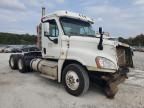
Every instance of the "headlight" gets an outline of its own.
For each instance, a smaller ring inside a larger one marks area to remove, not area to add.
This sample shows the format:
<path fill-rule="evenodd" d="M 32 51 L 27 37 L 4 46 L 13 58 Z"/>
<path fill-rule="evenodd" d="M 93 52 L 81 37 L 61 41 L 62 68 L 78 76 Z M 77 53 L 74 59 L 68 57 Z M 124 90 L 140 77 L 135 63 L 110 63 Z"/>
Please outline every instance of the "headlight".
<path fill-rule="evenodd" d="M 116 69 L 116 65 L 110 60 L 103 57 L 96 57 L 96 63 L 98 68 L 109 69 Z"/>

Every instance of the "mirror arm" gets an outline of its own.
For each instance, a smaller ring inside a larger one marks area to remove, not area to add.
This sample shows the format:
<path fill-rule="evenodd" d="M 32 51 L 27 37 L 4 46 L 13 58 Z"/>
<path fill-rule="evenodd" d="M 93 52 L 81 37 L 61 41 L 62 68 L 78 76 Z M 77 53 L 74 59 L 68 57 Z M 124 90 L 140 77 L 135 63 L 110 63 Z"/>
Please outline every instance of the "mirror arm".
<path fill-rule="evenodd" d="M 46 35 L 45 31 L 44 33 L 44 37 L 45 36 L 51 41 L 56 44 L 58 43 L 58 40 L 56 39 L 52 40 L 50 37 L 50 35 Z"/>
<path fill-rule="evenodd" d="M 47 36 L 49 40 L 53 42 L 53 40 L 48 36 Z"/>
<path fill-rule="evenodd" d="M 55 39 L 53 40 L 48 36 L 47 36 L 49 40 L 55 43 L 56 44 L 59 42 Z"/>

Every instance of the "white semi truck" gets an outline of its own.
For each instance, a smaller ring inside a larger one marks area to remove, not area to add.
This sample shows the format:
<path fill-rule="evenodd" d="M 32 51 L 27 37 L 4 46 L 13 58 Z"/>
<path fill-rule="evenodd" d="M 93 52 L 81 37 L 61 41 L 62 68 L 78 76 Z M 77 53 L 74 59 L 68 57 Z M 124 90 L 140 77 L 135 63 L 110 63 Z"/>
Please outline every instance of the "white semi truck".
<path fill-rule="evenodd" d="M 114 97 L 118 90 L 117 86 L 127 78 L 127 72 L 129 71 L 128 67 L 133 67 L 132 54 L 130 46 L 122 43 L 104 38 L 103 37 L 104 31 L 103 33 L 102 28 L 99 29 L 99 33 L 100 37 L 96 37 L 95 33 L 91 25 L 95 22 L 92 19 L 86 16 L 79 14 L 67 11 L 59 11 L 54 13 L 46 15 L 42 17 L 41 22 L 39 29 L 41 38 L 41 52 L 37 51 L 33 51 L 21 54 L 12 54 L 9 60 L 9 64 L 12 69 L 17 69 L 23 73 L 31 71 L 38 71 L 42 76 L 53 80 L 57 80 L 58 82 L 63 84 L 67 92 L 75 96 L 78 96 L 83 94 L 88 90 L 90 82 L 93 81 L 97 83 L 101 86 L 105 93 L 107 97 L 112 98 Z"/>

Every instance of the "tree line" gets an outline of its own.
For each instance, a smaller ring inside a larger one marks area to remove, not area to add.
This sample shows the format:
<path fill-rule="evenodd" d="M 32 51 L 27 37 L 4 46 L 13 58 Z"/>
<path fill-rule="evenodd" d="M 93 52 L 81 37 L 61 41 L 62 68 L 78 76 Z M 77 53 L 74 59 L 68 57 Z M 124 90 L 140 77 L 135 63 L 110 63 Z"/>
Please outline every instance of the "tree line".
<path fill-rule="evenodd" d="M 132 46 L 144 46 L 144 34 L 139 34 L 141 35 L 138 35 L 134 37 L 132 37 L 125 39 L 123 37 L 119 37 L 118 40 L 121 42 L 128 44 Z"/>
<path fill-rule="evenodd" d="M 5 44 L 16 45 L 20 44 L 18 45 L 23 44 L 36 44 L 36 37 L 35 35 L 25 34 L 21 34 L 7 33 L 2 33 L 1 31 L 0 36 L 0 44 Z M 144 46 L 144 34 L 141 34 L 134 37 L 131 37 L 126 39 L 122 37 L 120 37 L 117 39 L 121 42 L 128 44 L 132 46 Z"/>
<path fill-rule="evenodd" d="M 35 44 L 36 42 L 36 36 L 35 35 L 25 34 L 21 34 L 7 33 L 2 33 L 1 31 L 0 36 L 0 44 L 6 44 L 13 45 L 17 45 L 24 44 L 22 45 L 31 44 Z"/>

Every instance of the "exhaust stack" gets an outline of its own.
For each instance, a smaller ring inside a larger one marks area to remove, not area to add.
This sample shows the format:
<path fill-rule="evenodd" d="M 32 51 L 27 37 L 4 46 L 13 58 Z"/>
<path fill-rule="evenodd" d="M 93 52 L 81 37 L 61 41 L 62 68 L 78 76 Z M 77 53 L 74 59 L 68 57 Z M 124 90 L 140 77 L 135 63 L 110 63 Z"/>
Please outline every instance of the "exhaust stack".
<path fill-rule="evenodd" d="M 40 23 L 37 27 L 37 40 L 36 44 L 39 49 L 41 49 L 41 34 L 42 24 Z M 44 15 L 45 17 L 45 7 L 42 7 L 42 14 L 41 12 L 43 18 Z"/>
<path fill-rule="evenodd" d="M 42 18 L 45 14 L 45 7 L 42 7 Z"/>

